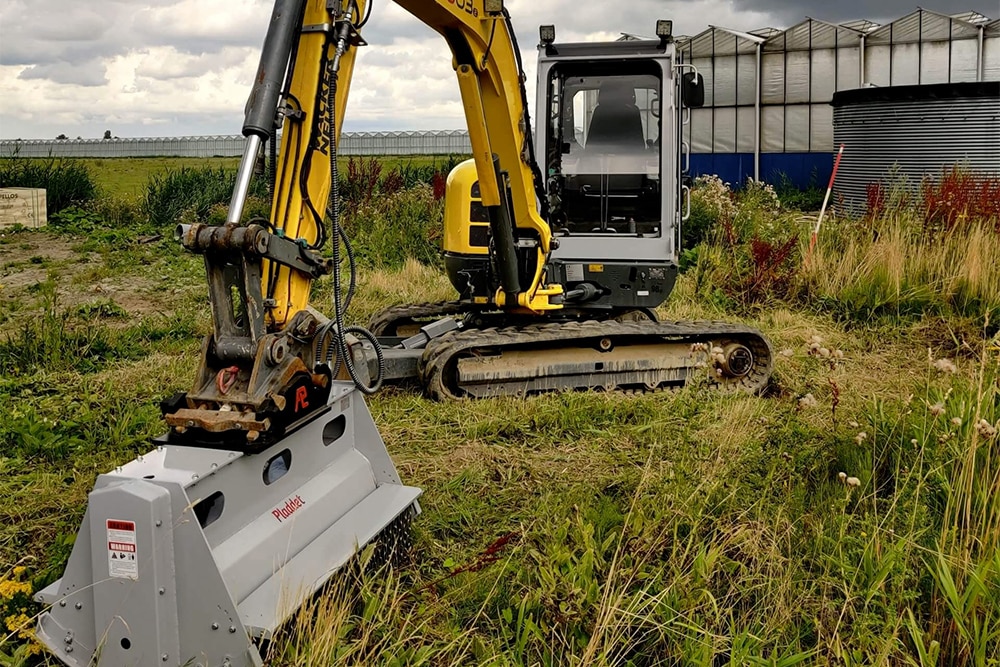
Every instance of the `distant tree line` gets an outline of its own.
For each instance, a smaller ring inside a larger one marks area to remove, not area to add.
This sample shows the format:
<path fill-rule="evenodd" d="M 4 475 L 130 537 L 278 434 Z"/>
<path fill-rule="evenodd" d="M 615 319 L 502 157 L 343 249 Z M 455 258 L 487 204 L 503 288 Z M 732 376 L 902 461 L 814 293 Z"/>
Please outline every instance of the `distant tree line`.
<path fill-rule="evenodd" d="M 103 140 L 109 140 L 116 139 L 119 137 L 113 137 L 111 130 L 105 130 L 103 137 Z M 54 140 L 61 141 L 69 140 L 69 137 L 65 133 L 57 135 Z M 78 140 L 82 140 L 81 135 L 76 138 Z"/>

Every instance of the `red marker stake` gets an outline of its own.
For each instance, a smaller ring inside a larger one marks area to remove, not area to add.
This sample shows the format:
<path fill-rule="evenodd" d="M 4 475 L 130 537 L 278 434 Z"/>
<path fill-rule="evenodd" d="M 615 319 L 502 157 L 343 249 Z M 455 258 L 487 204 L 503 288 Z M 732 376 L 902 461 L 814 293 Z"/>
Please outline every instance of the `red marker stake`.
<path fill-rule="evenodd" d="M 817 222 L 811 236 L 809 248 L 806 260 L 808 262 L 813 252 L 829 200 L 839 166 L 844 150 L 844 144 L 841 144 L 835 159 L 832 173 Z"/>

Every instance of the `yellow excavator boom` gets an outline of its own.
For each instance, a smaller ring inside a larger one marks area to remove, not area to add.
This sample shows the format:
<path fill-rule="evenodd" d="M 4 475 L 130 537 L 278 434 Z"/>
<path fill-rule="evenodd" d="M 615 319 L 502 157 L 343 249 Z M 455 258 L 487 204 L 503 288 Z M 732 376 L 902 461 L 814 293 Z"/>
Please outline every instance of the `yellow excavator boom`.
<path fill-rule="evenodd" d="M 331 188 L 331 152 L 331 143 L 339 140 L 357 54 L 358 38 L 342 53 L 336 78 L 335 107 L 335 128 L 331 131 L 329 120 L 330 90 L 334 83 L 328 62 L 333 58 L 337 45 L 326 0 L 307 0 L 302 21 L 303 28 L 294 52 L 278 160 L 270 219 L 275 232 L 293 239 L 303 239 L 311 245 L 323 238 L 323 226 Z M 263 267 L 263 293 L 272 300 L 268 313 L 268 326 L 273 330 L 281 329 L 294 314 L 308 306 L 312 279 L 309 275 L 266 260 Z M 356 26 L 361 22 L 369 0 L 340 0 L 339 15 L 348 18 Z"/>
<path fill-rule="evenodd" d="M 502 2 L 487 0 L 394 0 L 402 7 L 443 36 L 452 52 L 479 180 L 483 206 L 494 215 L 501 215 L 500 208 L 506 208 L 511 225 L 538 234 L 538 261 L 529 285 L 512 286 L 514 258 L 505 256 L 505 252 L 513 253 L 513 247 L 505 248 L 494 224 L 494 236 L 503 286 L 495 296 L 496 306 L 539 312 L 562 307 L 549 301 L 563 292 L 559 285 L 544 285 L 545 258 L 551 250 L 551 229 L 539 213 L 541 176 L 533 162 L 529 119 L 523 87 L 523 72 L 512 25 Z M 504 277 L 505 269 L 512 272 Z"/>
<path fill-rule="evenodd" d="M 552 240 L 550 228 L 538 211 L 540 177 L 530 156 L 532 148 L 519 54 L 509 17 L 499 1 L 482 3 L 477 0 L 395 0 L 401 6 L 444 37 L 452 51 L 484 203 L 491 216 L 502 216 L 512 231 L 514 226 L 538 235 L 538 260 L 529 284 L 518 283 L 512 233 L 505 245 L 498 235 L 497 250 L 503 285 L 495 297 L 496 306 L 539 312 L 561 307 L 549 300 L 563 292 L 559 285 L 545 285 L 544 265 Z M 291 70 L 270 222 L 275 232 L 313 246 L 323 239 L 323 220 L 331 189 L 330 142 L 338 142 L 360 38 L 353 29 L 334 82 L 329 63 L 338 44 L 325 0 L 306 0 L 301 33 L 292 55 Z M 263 292 L 268 300 L 268 329 L 281 330 L 294 315 L 308 306 L 312 276 L 268 261 L 263 266 Z M 358 27 L 367 9 L 367 0 L 340 0 L 339 17 L 350 16 L 351 25 Z M 329 102 L 334 99 L 336 128 L 329 128 Z"/>

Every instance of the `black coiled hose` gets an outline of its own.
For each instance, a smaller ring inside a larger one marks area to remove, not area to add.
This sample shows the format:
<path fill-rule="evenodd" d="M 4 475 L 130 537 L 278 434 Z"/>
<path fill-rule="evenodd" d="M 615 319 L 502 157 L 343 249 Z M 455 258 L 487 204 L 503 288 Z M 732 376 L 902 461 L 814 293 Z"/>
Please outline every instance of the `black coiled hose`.
<path fill-rule="evenodd" d="M 328 213 L 331 221 L 331 233 L 334 271 L 333 276 L 333 296 L 334 318 L 316 334 L 322 348 L 323 341 L 332 336 L 334 343 L 325 345 L 325 363 L 331 367 L 334 378 L 338 373 L 341 358 L 356 388 L 364 394 L 373 394 L 382 386 L 386 371 L 383 351 L 375 335 L 361 326 L 345 326 L 344 315 L 353 296 L 356 283 L 356 269 L 353 252 L 339 220 L 339 181 L 336 146 L 336 97 L 338 74 L 334 67 L 334 58 L 328 61 L 330 84 L 328 92 L 328 110 L 329 130 L 331 134 L 330 151 L 331 188 Z M 358 375 L 347 341 L 348 333 L 369 341 L 376 353 L 378 368 L 374 382 L 370 385 L 365 384 Z M 340 270 L 342 241 L 347 252 L 350 274 L 350 282 L 346 300 L 342 300 L 342 290 Z"/>

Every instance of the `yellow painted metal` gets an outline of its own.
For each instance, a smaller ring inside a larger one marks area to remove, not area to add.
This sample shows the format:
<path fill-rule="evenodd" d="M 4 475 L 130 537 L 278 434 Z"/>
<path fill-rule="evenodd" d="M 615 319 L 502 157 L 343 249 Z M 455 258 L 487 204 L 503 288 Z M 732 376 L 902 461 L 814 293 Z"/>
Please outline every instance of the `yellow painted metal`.
<path fill-rule="evenodd" d="M 562 286 L 545 284 L 544 265 L 551 246 L 551 229 L 538 213 L 532 170 L 527 160 L 527 117 L 521 93 L 521 73 L 508 20 L 485 15 L 482 0 L 395 0 L 401 6 L 444 36 L 452 49 L 478 173 L 485 176 L 480 185 L 486 207 L 500 204 L 500 191 L 492 166 L 492 154 L 498 154 L 501 169 L 508 173 L 514 224 L 522 229 L 535 231 L 539 239 L 537 268 L 529 285 L 508 308 L 540 312 L 562 307 L 549 301 L 562 293 Z M 291 80 L 289 103 L 296 106 L 284 122 L 271 221 L 276 231 L 311 244 L 318 238 L 330 192 L 329 149 L 339 136 L 354 66 L 357 48 L 350 47 L 341 59 L 336 96 L 337 128 L 328 127 L 327 94 L 331 83 L 325 64 L 336 46 L 326 32 L 304 32 L 300 37 Z M 268 312 L 269 330 L 280 330 L 295 313 L 307 307 L 312 281 L 306 274 L 264 262 L 264 292 L 275 300 Z M 468 246 L 468 206 L 462 216 L 446 213 L 446 247 Z M 303 25 L 332 24 L 325 0 L 307 0 Z M 352 8 L 352 20 L 357 23 L 369 0 L 338 0 L 342 11 Z M 505 306 L 502 292 L 493 297 L 497 306 Z M 459 235 L 466 237 L 463 243 L 457 241 Z"/>
<path fill-rule="evenodd" d="M 488 249 L 480 246 L 473 246 L 469 243 L 471 219 L 470 212 L 473 201 L 472 189 L 478 178 L 476 161 L 469 159 L 454 167 L 447 177 L 444 218 L 443 250 L 447 253 L 467 255 L 488 255 Z"/>
<path fill-rule="evenodd" d="M 289 101 L 297 113 L 285 117 L 277 168 L 275 193 L 270 220 L 276 231 L 292 239 L 301 239 L 313 244 L 319 236 L 330 193 L 330 143 L 339 139 L 357 51 L 356 47 L 350 46 L 341 59 L 336 92 L 336 127 L 332 133 L 328 120 L 328 93 L 331 82 L 326 64 L 335 51 L 334 37 L 326 32 L 304 32 L 300 35 L 289 91 Z M 268 310 L 268 327 L 272 330 L 280 330 L 294 314 L 307 307 L 312 281 L 307 274 L 265 261 L 263 268 L 263 291 L 274 299 L 274 306 Z M 307 0 L 302 25 L 320 25 L 333 23 L 325 0 Z M 358 24 L 369 0 L 340 0 L 341 11 L 352 8 L 352 23 Z"/>
<path fill-rule="evenodd" d="M 456 70 L 473 152 L 473 158 L 479 177 L 482 202 L 484 206 L 497 206 L 501 205 L 499 185 L 497 180 L 492 158 L 493 152 L 487 127 L 482 95 L 479 83 L 479 78 L 471 65 L 460 65 Z"/>
<path fill-rule="evenodd" d="M 514 224 L 519 228 L 536 232 L 539 240 L 537 268 L 530 284 L 519 297 L 519 304 L 509 304 L 535 312 L 557 309 L 559 305 L 550 303 L 550 299 L 562 293 L 561 285 L 545 285 L 544 267 L 552 239 L 550 226 L 541 218 L 537 208 L 532 169 L 524 156 L 527 152 L 527 117 L 521 93 L 521 73 L 510 27 L 506 18 L 486 16 L 482 0 L 394 0 L 401 6 L 444 37 L 451 48 L 463 98 L 474 156 L 481 176 L 488 171 L 479 163 L 493 152 L 499 156 L 501 169 L 509 173 Z M 474 76 L 478 81 L 478 97 L 468 79 Z M 497 305 L 504 307 L 504 294 L 494 296 Z M 492 194 L 484 191 L 484 205 Z"/>

